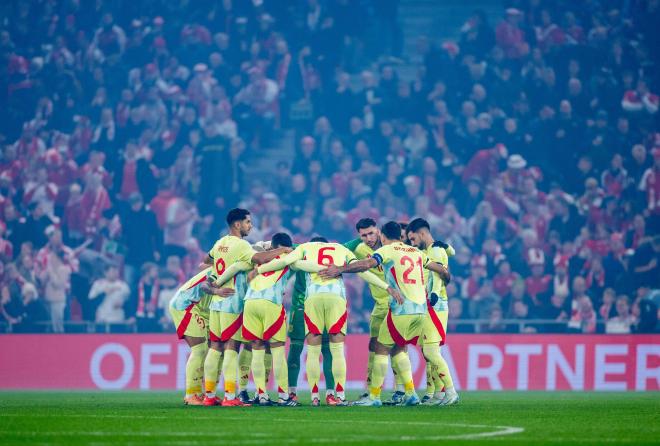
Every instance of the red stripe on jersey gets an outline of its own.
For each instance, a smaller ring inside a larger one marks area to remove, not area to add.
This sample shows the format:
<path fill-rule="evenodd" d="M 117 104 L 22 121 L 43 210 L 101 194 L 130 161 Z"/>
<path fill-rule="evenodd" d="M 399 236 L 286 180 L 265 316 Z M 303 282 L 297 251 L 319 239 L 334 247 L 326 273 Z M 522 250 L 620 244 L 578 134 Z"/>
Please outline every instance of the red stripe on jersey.
<path fill-rule="evenodd" d="M 241 313 L 235 321 L 221 333 L 220 338 L 221 341 L 224 342 L 228 341 L 238 330 L 242 324 L 243 314 Z"/>
<path fill-rule="evenodd" d="M 209 337 L 210 341 L 217 342 L 221 342 L 221 338 L 216 335 L 216 334 L 211 331 L 209 331 Z"/>
<path fill-rule="evenodd" d="M 196 282 L 189 287 L 187 288 L 190 289 L 191 289 L 197 286 L 207 280 L 207 276 L 205 275 Z"/>
<path fill-rule="evenodd" d="M 264 331 L 263 336 L 263 341 L 269 340 L 273 336 L 280 330 L 284 323 L 286 319 L 286 315 L 284 307 L 282 307 L 280 315 L 274 324 Z"/>
<path fill-rule="evenodd" d="M 393 277 L 395 282 L 397 286 L 398 288 L 399 286 L 398 280 L 396 276 L 395 269 L 394 267 L 391 267 L 390 272 Z"/>
<path fill-rule="evenodd" d="M 304 319 L 308 329 L 310 333 L 317 335 L 321 335 L 322 334 L 318 327 L 313 323 L 306 313 L 304 313 Z"/>
<path fill-rule="evenodd" d="M 277 279 L 276 282 L 279 282 L 282 278 L 287 272 L 289 270 L 289 266 L 286 266 L 281 272 L 281 273 Z"/>
<path fill-rule="evenodd" d="M 190 322 L 192 315 L 191 310 L 197 303 L 191 303 L 185 310 L 184 316 L 176 331 L 179 339 L 183 339 L 187 328 Z"/>
<path fill-rule="evenodd" d="M 427 305 L 430 318 L 438 331 L 441 337 L 440 346 L 445 344 L 446 333 L 444 328 L 437 314 L 433 308 L 430 304 L 430 301 L 427 300 Z"/>
<path fill-rule="evenodd" d="M 343 327 L 346 322 L 348 314 L 346 310 L 344 313 L 334 325 L 332 325 L 328 331 L 329 334 L 336 334 L 340 333 Z"/>

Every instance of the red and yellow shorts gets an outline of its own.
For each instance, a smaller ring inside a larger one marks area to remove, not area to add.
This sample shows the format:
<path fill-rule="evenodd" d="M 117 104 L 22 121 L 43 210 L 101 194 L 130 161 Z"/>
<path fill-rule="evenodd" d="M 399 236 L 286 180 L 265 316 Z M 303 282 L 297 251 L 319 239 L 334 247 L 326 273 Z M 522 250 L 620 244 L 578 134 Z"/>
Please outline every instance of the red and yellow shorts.
<path fill-rule="evenodd" d="M 208 311 L 203 311 L 197 303 L 192 303 L 184 310 L 178 310 L 170 306 L 169 311 L 175 326 L 177 335 L 179 339 L 183 339 L 184 336 L 204 338 L 208 338 L 209 332 L 209 315 Z"/>
<path fill-rule="evenodd" d="M 347 318 L 348 317 L 346 300 L 337 295 L 325 293 L 313 295 L 307 298 L 304 305 L 304 315 L 306 330 L 306 334 L 311 333 L 317 335 L 321 335 L 325 330 L 330 334 L 346 334 Z"/>
<path fill-rule="evenodd" d="M 209 338 L 212 341 L 218 341 L 225 342 L 231 339 L 241 342 L 245 342 L 245 340 L 242 336 L 242 331 L 243 313 L 230 313 L 215 311 L 210 311 L 209 325 L 210 329 Z"/>
<path fill-rule="evenodd" d="M 256 340 L 286 342 L 286 314 L 283 305 L 274 303 L 268 300 L 262 299 L 249 299 L 245 301 L 243 315 L 242 337 L 249 341 Z"/>

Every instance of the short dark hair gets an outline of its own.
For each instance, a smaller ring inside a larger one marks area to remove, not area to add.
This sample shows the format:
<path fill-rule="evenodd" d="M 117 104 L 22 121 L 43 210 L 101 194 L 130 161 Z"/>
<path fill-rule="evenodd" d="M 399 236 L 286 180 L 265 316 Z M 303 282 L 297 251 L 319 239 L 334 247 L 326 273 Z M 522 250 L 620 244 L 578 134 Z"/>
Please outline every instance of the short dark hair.
<path fill-rule="evenodd" d="M 405 231 L 407 230 L 408 225 L 409 224 L 404 222 L 400 222 L 398 223 L 401 229 Z"/>
<path fill-rule="evenodd" d="M 390 240 L 400 240 L 401 236 L 401 229 L 402 229 L 400 224 L 394 221 L 389 221 L 382 226 L 381 231 L 386 238 Z"/>
<path fill-rule="evenodd" d="M 277 233 L 272 236 L 271 243 L 271 248 L 286 247 L 292 247 L 293 243 L 291 238 L 288 234 L 284 233 Z"/>
<path fill-rule="evenodd" d="M 421 218 L 414 218 L 408 225 L 406 229 L 406 232 L 411 232 L 416 233 L 420 230 L 424 228 L 425 228 L 430 231 L 430 227 L 429 223 L 425 220 Z"/>
<path fill-rule="evenodd" d="M 235 208 L 229 211 L 226 217 L 226 221 L 228 226 L 232 226 L 232 224 L 236 222 L 245 220 L 250 213 L 247 209 Z"/>
<path fill-rule="evenodd" d="M 376 222 L 371 218 L 361 218 L 356 224 L 356 230 L 365 229 L 374 226 L 376 226 Z"/>
<path fill-rule="evenodd" d="M 317 236 L 310 239 L 310 242 L 319 242 L 328 243 L 328 241 L 325 237 L 319 236 Z"/>

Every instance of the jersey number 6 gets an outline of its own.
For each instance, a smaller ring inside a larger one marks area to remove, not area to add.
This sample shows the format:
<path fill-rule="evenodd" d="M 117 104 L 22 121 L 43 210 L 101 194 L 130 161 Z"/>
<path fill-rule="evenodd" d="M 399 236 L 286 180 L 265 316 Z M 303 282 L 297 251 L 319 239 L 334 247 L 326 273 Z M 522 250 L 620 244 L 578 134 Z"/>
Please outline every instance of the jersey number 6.
<path fill-rule="evenodd" d="M 319 265 L 326 266 L 330 266 L 334 264 L 334 260 L 332 256 L 330 255 L 326 255 L 325 252 L 328 251 L 334 251 L 336 247 L 324 247 L 319 250 L 318 255 L 317 262 Z"/>

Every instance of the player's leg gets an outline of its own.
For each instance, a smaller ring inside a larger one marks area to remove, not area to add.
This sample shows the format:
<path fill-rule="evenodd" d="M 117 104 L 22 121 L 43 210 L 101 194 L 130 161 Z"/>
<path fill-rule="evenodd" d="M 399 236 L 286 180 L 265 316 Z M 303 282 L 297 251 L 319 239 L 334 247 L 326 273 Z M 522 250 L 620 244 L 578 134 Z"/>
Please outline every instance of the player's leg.
<path fill-rule="evenodd" d="M 322 360 L 323 374 L 325 378 L 326 392 L 326 404 L 333 399 L 335 394 L 335 380 L 332 371 L 332 360 L 333 356 L 330 347 L 330 337 L 326 330 L 322 335 L 322 341 L 321 348 Z"/>
<path fill-rule="evenodd" d="M 319 393 L 320 369 L 319 365 L 321 353 L 321 334 L 310 333 L 306 336 L 307 346 L 307 352 L 306 367 L 308 383 L 311 393 L 312 406 L 316 406 L 320 405 Z"/>
<path fill-rule="evenodd" d="M 338 296 L 329 295 L 325 297 L 325 312 L 327 329 L 330 337 L 330 344 L 329 346 L 332 357 L 332 368 L 331 373 L 334 379 L 335 383 L 336 398 L 328 398 L 329 404 L 342 405 L 346 404 L 345 390 L 346 374 L 346 364 L 344 340 L 346 332 L 347 322 L 347 313 L 346 300 Z"/>
<path fill-rule="evenodd" d="M 373 366 L 375 355 L 375 347 L 378 335 L 379 334 L 381 325 L 389 309 L 387 306 L 382 306 L 376 305 L 373 310 L 370 316 L 369 328 L 370 336 L 368 348 L 368 358 L 366 384 L 367 392 L 360 396 L 362 400 L 369 397 L 368 389 L 371 387 Z"/>
<path fill-rule="evenodd" d="M 459 397 L 453 383 L 453 379 L 447 363 L 441 354 L 440 345 L 444 344 L 446 339 L 446 332 L 445 327 L 447 326 L 448 314 L 446 310 L 437 311 L 431 308 L 426 321 L 425 330 L 432 334 L 437 333 L 437 338 L 430 335 L 425 336 L 427 340 L 423 347 L 424 355 L 429 357 L 429 361 L 432 365 L 432 372 L 436 381 L 436 394 L 435 403 L 441 405 L 450 405 L 459 403 Z M 438 389 L 441 385 L 445 395 L 439 395 Z"/>
<path fill-rule="evenodd" d="M 186 387 L 186 393 L 184 399 L 184 404 L 191 405 L 199 405 L 203 404 L 202 391 L 203 367 L 205 358 L 207 353 L 207 341 L 208 319 L 204 317 L 199 311 L 196 311 L 196 305 L 192 305 L 184 310 L 178 310 L 173 306 L 174 298 L 169 307 L 169 311 L 176 328 L 177 335 L 180 339 L 184 339 L 191 349 L 186 365 L 186 373 L 185 377 Z"/>
<path fill-rule="evenodd" d="M 238 356 L 238 364 L 239 376 L 238 387 L 239 393 L 238 395 L 240 400 L 245 403 L 250 403 L 250 398 L 248 389 L 250 370 L 253 358 L 252 343 L 243 343 Z"/>
<path fill-rule="evenodd" d="M 238 358 L 241 344 L 244 340 L 241 334 L 243 314 L 239 314 L 220 312 L 221 327 L 222 329 L 220 336 L 225 345 L 224 352 L 223 368 L 222 369 L 224 377 L 225 389 L 225 397 L 222 403 L 223 406 L 242 406 L 247 405 L 236 398 Z"/>
<path fill-rule="evenodd" d="M 251 366 L 252 370 L 252 374 L 256 389 L 256 396 L 255 403 L 262 405 L 270 405 L 270 399 L 267 392 L 266 385 L 265 358 L 265 353 L 266 343 L 261 340 L 252 341 L 252 362 Z"/>
<path fill-rule="evenodd" d="M 273 369 L 273 359 L 271 350 L 270 345 L 269 343 L 266 343 L 266 347 L 264 360 L 265 374 L 266 381 L 266 385 L 267 387 L 270 379 L 270 375 Z"/>
<path fill-rule="evenodd" d="M 204 405 L 216 405 L 220 404 L 220 400 L 216 396 L 217 385 L 219 373 L 221 369 L 224 355 L 224 346 L 220 339 L 219 335 L 221 332 L 220 325 L 220 313 L 216 311 L 210 311 L 209 318 L 209 346 L 204 363 L 204 378 L 205 394 Z"/>
<path fill-rule="evenodd" d="M 387 323 L 382 324 L 376 346 L 376 352 L 370 396 L 370 400 L 380 400 L 381 390 L 387 368 L 387 355 L 392 353 L 392 363 L 404 383 L 406 394 L 402 404 L 413 405 L 420 403 L 416 394 L 412 374 L 412 369 L 409 358 L 404 349 L 405 344 L 421 333 L 423 316 L 415 315 L 393 315 L 388 312 Z"/>
<path fill-rule="evenodd" d="M 263 340 L 264 328 L 264 320 L 263 309 L 260 305 L 260 300 L 247 300 L 244 306 L 242 326 L 242 337 L 250 342 L 247 345 L 251 351 L 250 355 L 251 360 L 251 364 L 241 364 L 241 355 L 244 355 L 245 347 L 239 355 L 239 368 L 241 375 L 241 380 L 248 380 L 243 375 L 244 372 L 249 376 L 249 369 L 251 368 L 252 374 L 256 389 L 254 403 L 256 404 L 271 405 L 267 391 L 266 382 L 265 355 L 267 342 Z M 239 397 L 243 402 L 249 402 L 250 399 L 246 389 L 242 387 Z M 239 381 L 239 386 L 243 384 Z"/>
<path fill-rule="evenodd" d="M 325 328 L 324 323 L 324 309 L 322 296 L 311 296 L 305 302 L 304 308 L 307 348 L 307 356 L 306 365 L 308 382 L 311 392 L 312 405 L 316 406 L 320 405 L 319 393 L 320 367 L 319 365 L 321 353 L 322 333 Z"/>
<path fill-rule="evenodd" d="M 296 399 L 290 398 L 288 386 L 288 371 L 285 351 L 286 331 L 286 314 L 283 306 L 266 300 L 261 300 L 260 304 L 263 308 L 264 312 L 263 317 L 263 323 L 264 329 L 262 338 L 267 342 L 266 349 L 267 353 L 265 367 L 267 379 L 271 364 L 274 372 L 274 376 L 277 388 L 278 396 L 277 404 L 281 406 L 295 406 L 299 405 Z M 267 357 L 271 355 L 272 361 Z"/>
<path fill-rule="evenodd" d="M 288 332 L 290 341 L 289 350 L 287 359 L 288 379 L 288 385 L 291 398 L 296 399 L 297 384 L 300 371 L 300 358 L 303 350 L 305 335 L 304 308 L 292 308 L 289 324 Z"/>

